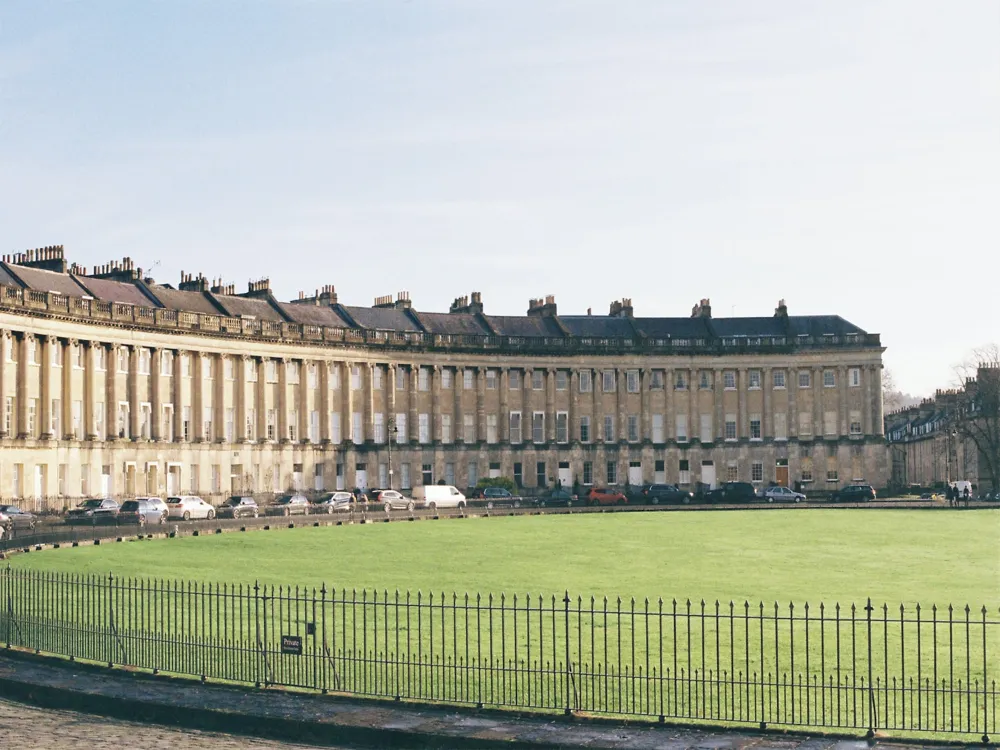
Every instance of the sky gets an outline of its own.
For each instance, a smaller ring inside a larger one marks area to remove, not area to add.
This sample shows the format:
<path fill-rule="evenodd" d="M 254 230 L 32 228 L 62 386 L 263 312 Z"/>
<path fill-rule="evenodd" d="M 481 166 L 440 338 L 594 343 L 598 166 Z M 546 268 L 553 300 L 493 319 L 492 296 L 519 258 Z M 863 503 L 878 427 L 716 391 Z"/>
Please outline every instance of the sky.
<path fill-rule="evenodd" d="M 417 310 L 445 311 L 456 297 L 480 291 L 488 314 L 523 315 L 531 298 L 553 294 L 561 314 L 606 313 L 611 300 L 630 297 L 637 316 L 687 316 L 698 299 L 711 298 L 714 316 L 770 315 L 781 298 L 793 314 L 838 314 L 883 339 L 885 362 L 901 390 L 922 395 L 954 383 L 953 367 L 975 347 L 1000 340 L 1000 4 L 994 0 L 690 0 L 172 0 L 168 2 L 5 0 L 0 6 L 0 252 L 63 244 L 69 259 L 87 267 L 128 256 L 159 281 L 176 285 L 183 269 L 238 285 L 266 276 L 282 300 L 332 283 L 344 304 L 369 305 L 376 296 L 408 290 Z"/>

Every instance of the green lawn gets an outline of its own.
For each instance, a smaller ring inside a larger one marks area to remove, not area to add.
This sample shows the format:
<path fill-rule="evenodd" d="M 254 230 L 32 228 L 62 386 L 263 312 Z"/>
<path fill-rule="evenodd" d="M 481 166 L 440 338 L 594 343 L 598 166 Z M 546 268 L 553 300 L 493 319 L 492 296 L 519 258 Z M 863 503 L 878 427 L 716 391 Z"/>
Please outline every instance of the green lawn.
<path fill-rule="evenodd" d="M 954 727 L 954 716 L 979 710 L 982 684 L 1000 677 L 1000 511 L 917 511 L 828 509 L 587 514 L 485 518 L 260 531 L 71 548 L 14 556 L 10 573 L 0 576 L 0 636 L 22 648 L 216 679 L 329 689 L 352 693 L 555 710 L 571 699 L 577 711 L 847 728 L 866 726 L 868 701 L 878 702 L 882 727 L 928 732 Z M 282 654 L 280 642 L 287 635 L 302 637 L 303 656 Z M 869 624 L 866 597 L 876 604 Z"/>
<path fill-rule="evenodd" d="M 77 548 L 14 557 L 13 567 L 220 582 L 260 582 L 295 585 L 441 592 L 562 594 L 633 597 L 780 602 L 861 602 L 870 595 L 875 602 L 987 606 L 994 610 L 1000 603 L 1000 511 L 852 510 L 777 510 L 773 511 L 590 514 L 455 520 L 272 530 Z"/>

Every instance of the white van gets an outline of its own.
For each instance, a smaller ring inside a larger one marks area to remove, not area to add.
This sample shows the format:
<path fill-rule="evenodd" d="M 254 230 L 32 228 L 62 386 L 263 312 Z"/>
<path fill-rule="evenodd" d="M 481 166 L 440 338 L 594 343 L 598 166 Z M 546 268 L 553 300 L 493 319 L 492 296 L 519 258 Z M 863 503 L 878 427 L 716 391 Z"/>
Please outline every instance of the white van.
<path fill-rule="evenodd" d="M 965 480 L 957 480 L 950 483 L 951 488 L 958 490 L 960 498 L 964 499 L 966 490 L 968 491 L 970 497 L 974 496 L 971 481 Z"/>
<path fill-rule="evenodd" d="M 453 486 L 447 485 L 427 485 L 414 487 L 412 493 L 413 500 L 419 505 L 432 509 L 453 507 L 466 508 L 466 497 L 457 489 Z"/>

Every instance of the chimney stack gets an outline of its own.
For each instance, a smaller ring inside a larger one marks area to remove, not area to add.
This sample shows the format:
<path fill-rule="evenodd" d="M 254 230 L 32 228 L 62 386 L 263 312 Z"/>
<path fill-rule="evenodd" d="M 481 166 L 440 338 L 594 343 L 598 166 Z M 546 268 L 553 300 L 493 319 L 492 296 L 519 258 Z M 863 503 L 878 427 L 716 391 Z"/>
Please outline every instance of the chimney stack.
<path fill-rule="evenodd" d="M 550 317 L 557 315 L 557 307 L 554 295 L 547 295 L 544 299 L 540 298 L 529 300 L 529 307 L 527 312 L 527 316 Z"/>
<path fill-rule="evenodd" d="M 700 317 L 707 318 L 712 318 L 710 300 L 707 298 L 702 298 L 700 302 L 693 307 L 691 317 L 696 318 Z"/>

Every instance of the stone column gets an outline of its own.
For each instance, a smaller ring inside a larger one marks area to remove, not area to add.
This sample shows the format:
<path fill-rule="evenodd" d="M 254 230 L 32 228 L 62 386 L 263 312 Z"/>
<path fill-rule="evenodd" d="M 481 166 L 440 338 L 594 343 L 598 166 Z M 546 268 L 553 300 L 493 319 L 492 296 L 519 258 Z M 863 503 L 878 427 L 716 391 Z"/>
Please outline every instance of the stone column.
<path fill-rule="evenodd" d="M 822 367 L 814 367 L 812 376 L 813 394 L 813 407 L 814 437 L 821 438 L 824 436 L 823 412 L 824 392 L 824 386 L 822 380 Z"/>
<path fill-rule="evenodd" d="M 651 429 L 650 386 L 650 376 L 651 372 L 649 368 L 642 368 L 639 373 L 640 403 L 640 432 L 639 437 L 642 442 L 652 439 Z"/>
<path fill-rule="evenodd" d="M 408 420 L 408 437 L 413 436 L 412 442 L 419 443 L 419 410 L 418 406 L 419 390 L 419 367 L 415 364 L 410 366 L 410 388 L 408 404 L 409 415 Z M 411 477 L 411 481 L 415 481 L 417 477 Z"/>
<path fill-rule="evenodd" d="M 100 345 L 90 341 L 80 344 L 85 347 L 84 354 L 83 411 L 83 430 L 86 440 L 91 442 L 104 439 L 105 435 L 98 435 L 96 431 L 95 419 L 96 397 L 96 377 L 95 350 Z"/>
<path fill-rule="evenodd" d="M 664 435 L 664 442 L 676 442 L 676 420 L 675 397 L 675 383 L 676 373 L 671 369 L 666 369 L 664 375 L 665 398 Z"/>
<path fill-rule="evenodd" d="M 115 441 L 119 439 L 118 418 L 119 407 L 118 403 L 120 396 L 117 382 L 118 370 L 117 366 L 119 345 L 112 344 L 108 346 L 106 357 L 106 383 L 105 424 L 108 440 Z"/>
<path fill-rule="evenodd" d="M 202 353 L 197 351 L 190 351 L 192 372 L 191 386 L 192 416 L 192 442 L 200 443 L 205 441 L 204 430 L 203 387 L 203 374 Z"/>
<path fill-rule="evenodd" d="M 39 438 L 43 440 L 53 439 L 51 420 L 51 380 L 53 336 L 39 336 L 39 342 L 41 351 L 40 364 L 40 408 L 37 416 L 39 420 L 38 429 Z"/>
<path fill-rule="evenodd" d="M 848 385 L 847 380 L 847 367 L 841 364 L 837 369 L 837 384 L 839 421 L 840 425 L 839 430 L 839 434 L 845 437 L 849 435 Z"/>
<path fill-rule="evenodd" d="M 80 341 L 73 339 L 62 341 L 63 350 L 62 357 L 63 368 L 62 366 L 61 423 L 62 435 L 58 435 L 56 439 L 78 439 L 73 429 L 72 418 L 73 392 L 74 352 Z M 0 409 L 4 401 L 0 397 Z M 0 369 L 2 369 L 2 362 L 0 362 Z M 81 432 L 83 427 L 81 423 Z"/>
<path fill-rule="evenodd" d="M 332 438 L 330 427 L 331 402 L 330 393 L 331 389 L 330 376 L 331 363 L 327 361 L 322 361 L 318 364 L 319 370 L 318 380 L 320 389 L 319 409 L 320 413 L 320 435 L 321 443 L 325 445 L 330 443 Z M 392 372 L 390 367 L 390 380 L 388 385 L 392 385 L 391 376 Z M 394 390 L 390 389 L 387 394 L 394 394 Z"/>
<path fill-rule="evenodd" d="M 498 439 L 500 443 L 509 444 L 509 423 L 510 419 L 509 414 L 510 410 L 509 405 L 509 389 L 510 391 L 509 376 L 510 368 L 503 367 L 500 371 L 500 382 L 498 426 Z"/>
<path fill-rule="evenodd" d="M 578 386 L 579 378 L 577 369 L 573 369 L 569 371 L 568 380 L 568 389 L 567 406 L 568 416 L 567 420 L 568 442 L 571 445 L 579 440 L 579 419 Z M 576 470 L 574 466 L 574 477 L 576 474 Z"/>
<path fill-rule="evenodd" d="M 714 423 L 714 435 L 719 443 L 724 442 L 725 434 L 724 377 L 724 370 L 720 368 L 716 368 L 713 373 Z"/>
<path fill-rule="evenodd" d="M 862 414 L 864 435 L 868 436 L 873 434 L 874 424 L 874 402 L 872 392 L 872 376 L 874 369 L 871 365 L 866 365 L 861 368 L 862 384 L 864 391 L 864 397 L 862 400 Z"/>
<path fill-rule="evenodd" d="M 452 380 L 453 390 L 453 435 L 455 443 L 463 443 L 465 440 L 464 427 L 464 414 L 462 408 L 462 395 L 464 387 L 464 367 L 456 367 Z"/>
<path fill-rule="evenodd" d="M 139 440 L 141 436 L 141 402 L 138 383 L 139 357 L 139 347 L 134 345 L 129 348 L 128 358 L 129 362 L 129 371 L 126 378 L 129 407 L 130 435 L 133 441 Z"/>
<path fill-rule="evenodd" d="M 288 393 L 288 386 L 287 371 L 290 360 L 286 358 L 282 358 L 278 360 L 278 395 L 275 406 L 278 412 L 278 443 L 285 444 L 289 442 L 288 415 L 290 407 Z"/>
<path fill-rule="evenodd" d="M 555 386 L 556 370 L 550 367 L 545 369 L 545 394 L 546 398 L 545 415 L 545 433 L 546 441 L 550 443 L 556 443 Z"/>
<path fill-rule="evenodd" d="M 486 425 L 485 404 L 486 382 L 486 376 L 487 368 L 483 367 L 478 367 L 476 384 L 477 382 L 476 431 L 476 442 L 479 443 L 485 440 Z"/>
<path fill-rule="evenodd" d="M 626 442 L 628 437 L 627 432 L 627 371 L 621 367 L 616 370 L 616 422 L 615 426 L 616 434 L 616 442 Z"/>
<path fill-rule="evenodd" d="M 213 423 L 215 435 L 207 438 L 219 443 L 225 442 L 226 438 L 225 411 L 225 391 L 226 387 L 225 366 L 226 358 L 220 354 L 212 354 L 213 368 Z M 234 423 L 234 440 L 236 427 Z"/>
<path fill-rule="evenodd" d="M 174 442 L 184 442 L 183 425 L 183 390 L 182 361 L 185 353 L 180 350 L 174 350 L 173 355 L 172 392 L 173 408 L 173 428 Z"/>
<path fill-rule="evenodd" d="M 774 437 L 772 406 L 771 407 L 772 385 L 771 367 L 764 367 L 760 376 L 762 377 L 761 386 L 763 393 L 763 409 L 761 431 L 761 438 Z"/>
<path fill-rule="evenodd" d="M 299 365 L 298 403 L 299 401 L 298 414 L 297 436 L 300 443 L 311 442 L 310 428 L 309 377 L 310 361 L 300 360 Z M 369 391 L 370 389 L 370 377 L 369 379 Z M 369 365 L 369 375 L 371 365 Z M 307 481 L 304 476 L 303 481 Z"/>
<path fill-rule="evenodd" d="M 23 333 L 19 342 L 20 346 L 20 353 L 17 359 L 16 384 L 17 438 L 22 439 L 29 437 L 27 428 L 28 398 L 27 382 L 29 365 L 29 351 L 32 334 Z"/>
<path fill-rule="evenodd" d="M 234 358 L 234 367 L 235 385 L 233 405 L 234 411 L 234 441 L 238 443 L 246 443 L 248 439 L 246 426 L 248 410 L 246 393 L 247 379 L 247 367 L 250 360 L 248 354 L 242 354 Z"/>
<path fill-rule="evenodd" d="M 257 368 L 256 393 L 256 422 L 257 442 L 262 443 L 268 441 L 267 430 L 267 371 L 269 358 L 263 357 L 253 361 Z M 267 488 L 269 492 L 271 488 Z"/>
<path fill-rule="evenodd" d="M 442 417 L 443 411 L 441 407 L 441 381 L 442 373 L 440 365 L 433 365 L 431 372 L 431 413 L 430 418 L 431 438 L 432 442 L 441 442 L 443 439 L 443 432 Z"/>
<path fill-rule="evenodd" d="M 162 407 L 161 384 L 162 379 L 161 372 L 163 351 L 159 348 L 151 349 L 150 379 L 151 401 L 150 437 L 155 443 L 163 440 L 162 421 Z"/>
<path fill-rule="evenodd" d="M 688 384 L 689 406 L 688 431 L 688 437 L 689 443 L 693 442 L 696 437 L 700 438 L 700 418 L 698 406 L 698 371 L 692 367 L 689 373 Z"/>
<path fill-rule="evenodd" d="M 6 422 L 6 406 L 9 388 L 8 380 L 6 374 L 6 353 L 9 347 L 14 344 L 9 330 L 2 330 L 0 333 L 0 438 L 6 438 L 11 437 L 8 433 Z"/>
<path fill-rule="evenodd" d="M 798 416 L 797 403 L 798 381 L 798 371 L 793 368 L 787 369 L 786 383 L 786 387 L 788 395 L 788 408 L 787 425 L 789 438 L 794 438 L 798 436 Z"/>
<path fill-rule="evenodd" d="M 739 422 L 738 427 L 738 438 L 741 439 L 749 438 L 748 411 L 747 405 L 748 399 L 748 372 L 747 368 L 743 367 L 738 370 L 737 394 L 739 406 L 738 415 Z"/>
<path fill-rule="evenodd" d="M 533 388 L 532 384 L 533 376 L 533 368 L 525 368 L 523 372 L 522 387 L 522 411 L 521 430 L 522 444 L 532 442 L 533 434 L 532 426 L 533 414 Z"/>

